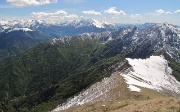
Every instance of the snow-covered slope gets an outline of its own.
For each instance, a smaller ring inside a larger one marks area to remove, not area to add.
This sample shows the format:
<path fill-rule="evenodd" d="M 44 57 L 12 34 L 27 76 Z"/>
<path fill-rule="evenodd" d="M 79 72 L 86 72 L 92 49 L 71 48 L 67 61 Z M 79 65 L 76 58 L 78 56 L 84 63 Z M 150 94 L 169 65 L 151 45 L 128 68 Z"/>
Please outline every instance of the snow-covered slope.
<path fill-rule="evenodd" d="M 121 29 L 119 30 L 119 34 L 116 34 L 115 38 L 123 38 L 124 47 L 126 47 L 130 49 L 132 49 L 132 57 L 135 58 L 145 58 L 145 57 L 150 55 L 154 52 L 156 52 L 163 49 L 164 50 L 174 59 L 180 62 L 180 29 L 175 26 L 171 24 L 165 23 L 158 23 L 160 24 L 156 24 L 151 27 L 147 29 L 142 30 L 137 28 L 127 28 Z"/>
<path fill-rule="evenodd" d="M 175 94 L 180 94 L 180 83 L 170 74 L 172 74 L 172 70 L 169 66 L 168 68 L 168 64 L 167 60 L 165 60 L 163 56 L 151 56 L 150 58 L 144 59 L 133 59 L 127 58 L 128 61 L 132 68 L 130 68 L 128 73 L 121 74 L 125 79 L 127 83 L 130 86 L 138 86 L 147 88 L 155 90 L 160 92 L 161 91 L 169 91 Z"/>
<path fill-rule="evenodd" d="M 115 24 L 104 22 L 106 21 L 99 21 L 94 19 L 90 19 L 84 20 L 86 19 L 82 19 L 78 20 L 75 20 L 71 22 L 66 22 L 58 24 L 61 26 L 72 26 L 78 28 L 86 26 L 94 26 L 98 28 L 110 28 L 110 27 L 114 28 L 115 26 Z"/>
<path fill-rule="evenodd" d="M 110 43 L 110 41 L 114 43 L 112 47 L 115 46 L 121 47 L 119 48 L 115 48 L 114 51 L 120 50 L 118 51 L 121 52 L 123 48 L 124 50 L 128 49 L 132 51 L 131 58 L 144 58 L 152 54 L 152 53 L 164 50 L 168 54 L 175 60 L 180 62 L 180 29 L 175 26 L 167 23 L 163 23 L 161 24 L 156 24 L 153 26 L 147 29 L 139 29 L 135 27 L 133 28 L 122 28 L 118 30 L 112 32 L 104 31 L 106 32 L 96 33 L 98 32 L 79 34 L 81 35 L 75 36 L 82 39 L 87 38 L 96 39 L 100 42 L 104 44 L 106 44 Z M 81 21 L 80 23 L 74 21 L 74 23 L 74 27 L 81 27 Z M 75 24 L 75 23 L 79 23 L 78 24 Z M 65 40 L 67 39 L 62 39 Z"/>
<path fill-rule="evenodd" d="M 27 31 L 28 28 L 28 31 L 33 30 L 37 30 L 40 26 L 44 25 L 48 25 L 45 21 L 41 20 L 26 20 L 28 21 L 20 20 L 0 20 L 0 32 L 4 32 L 4 31 L 8 33 L 8 32 L 20 30 Z"/>

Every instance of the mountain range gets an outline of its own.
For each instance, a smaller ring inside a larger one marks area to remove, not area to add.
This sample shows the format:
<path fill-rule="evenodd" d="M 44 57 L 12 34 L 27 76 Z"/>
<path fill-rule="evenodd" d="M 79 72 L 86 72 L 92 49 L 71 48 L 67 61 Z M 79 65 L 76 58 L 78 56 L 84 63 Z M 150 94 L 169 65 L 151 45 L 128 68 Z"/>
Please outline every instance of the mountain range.
<path fill-rule="evenodd" d="M 150 26 L 142 28 L 134 27 L 130 27 L 118 28 L 110 24 L 101 24 L 96 21 L 87 21 L 81 20 L 68 23 L 64 23 L 60 25 L 50 25 L 43 22 L 39 25 L 37 21 L 30 25 L 25 22 L 23 24 L 18 22 L 9 28 L 10 25 L 6 22 L 1 22 L 1 35 L 3 35 L 0 39 L 4 40 L 1 47 L 6 47 L 7 52 L 13 54 L 17 52 L 17 56 L 12 55 L 13 57 L 9 56 L 1 60 L 0 67 L 0 84 L 1 88 L 0 95 L 0 109 L 4 111 L 18 111 L 26 112 L 30 111 L 34 112 L 53 111 L 59 111 L 80 105 L 90 103 L 94 103 L 105 100 L 110 101 L 114 99 L 152 99 L 158 96 L 165 97 L 169 96 L 178 98 L 180 91 L 180 67 L 180 29 L 173 25 L 166 23 L 151 24 Z M 18 45 L 18 50 L 16 51 L 11 48 Z M 75 30 L 70 29 L 70 26 L 74 28 Z M 69 31 L 65 32 L 65 31 L 66 27 Z M 8 56 L 5 52 L 4 56 Z M 14 44 L 18 42 L 21 44 Z M 153 93 L 152 95 L 147 93 Z M 3 43 L 8 42 L 8 44 Z"/>
<path fill-rule="evenodd" d="M 95 33 L 115 30 L 119 28 L 125 28 L 137 26 L 140 29 L 146 29 L 151 26 L 155 24 L 153 23 L 137 24 L 133 25 L 127 24 L 113 24 L 105 22 L 100 22 L 96 20 L 92 19 L 88 19 L 86 20 L 82 19 L 80 20 L 75 20 L 71 22 L 55 23 L 48 22 L 43 20 L 0 20 L 0 31 L 1 45 L 0 52 L 1 52 L 0 56 L 2 59 L 6 57 L 19 55 L 21 53 L 38 44 L 42 42 L 44 42 L 53 38 L 59 38 L 65 36 L 69 36 L 76 35 L 84 33 Z"/>
<path fill-rule="evenodd" d="M 29 20 L 25 21 L 21 20 L 1 20 L 0 23 L 0 32 L 9 32 L 13 31 L 22 30 L 39 31 L 46 34 L 51 36 L 54 37 L 59 37 L 64 36 L 75 35 L 87 32 L 100 32 L 108 30 L 112 30 L 115 29 L 115 25 L 105 22 L 100 22 L 96 20 L 92 19 L 88 19 L 86 20 L 82 19 L 80 20 L 75 20 L 71 22 L 53 23 L 42 20 Z"/>
<path fill-rule="evenodd" d="M 20 54 L 25 51 L 38 44 L 49 40 L 56 37 L 59 38 L 65 35 L 67 36 L 71 35 L 75 35 L 87 32 L 100 32 L 108 30 L 110 31 L 114 29 L 114 25 L 107 23 L 103 22 L 99 22 L 95 20 L 75 20 L 71 22 L 57 23 L 48 23 L 47 21 L 39 20 L 29 20 L 25 21 L 21 20 L 1 20 L 0 23 L 0 34 L 1 42 L 0 51 L 0 55 L 1 59 L 11 56 L 15 56 Z"/>
<path fill-rule="evenodd" d="M 146 29 L 156 24 L 154 23 L 136 24 L 128 24 L 114 23 L 114 24 L 103 21 L 98 21 L 94 19 L 79 19 L 81 20 L 76 20 L 69 22 L 69 21 L 58 23 L 60 22 L 54 22 L 54 23 L 43 20 L 0 20 L 0 32 L 8 32 L 20 30 L 29 31 L 39 31 L 53 37 L 58 38 L 64 36 L 71 36 L 84 33 L 89 33 L 94 32 L 96 33 L 106 31 L 112 31 L 119 28 L 136 27 L 140 29 Z"/>

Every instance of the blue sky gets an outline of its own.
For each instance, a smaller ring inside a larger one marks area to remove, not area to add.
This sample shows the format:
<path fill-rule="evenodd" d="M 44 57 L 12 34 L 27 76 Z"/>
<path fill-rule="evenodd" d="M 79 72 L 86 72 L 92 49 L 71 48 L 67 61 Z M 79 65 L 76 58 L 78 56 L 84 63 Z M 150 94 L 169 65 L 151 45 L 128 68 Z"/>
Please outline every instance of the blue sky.
<path fill-rule="evenodd" d="M 159 23 L 166 22 L 171 23 L 176 25 L 180 25 L 180 0 L 124 0 L 71 0 L 1 0 L 0 3 L 0 19 L 38 19 L 52 21 L 57 21 L 61 22 L 66 21 L 71 21 L 75 19 L 81 19 L 79 18 L 90 19 L 95 19 L 101 21 L 105 21 L 113 23 L 137 23 L 154 22 Z"/>

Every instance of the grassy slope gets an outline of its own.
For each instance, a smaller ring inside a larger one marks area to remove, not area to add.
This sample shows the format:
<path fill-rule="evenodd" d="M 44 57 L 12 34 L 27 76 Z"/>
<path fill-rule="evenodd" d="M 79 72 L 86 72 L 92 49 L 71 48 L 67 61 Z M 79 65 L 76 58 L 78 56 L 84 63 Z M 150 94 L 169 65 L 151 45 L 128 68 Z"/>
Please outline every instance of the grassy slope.
<path fill-rule="evenodd" d="M 160 98 L 156 99 L 152 99 L 143 101 L 139 101 L 125 100 L 115 101 L 99 102 L 95 104 L 89 104 L 81 106 L 77 108 L 73 108 L 62 112 L 180 112 L 180 99 L 170 98 Z"/>

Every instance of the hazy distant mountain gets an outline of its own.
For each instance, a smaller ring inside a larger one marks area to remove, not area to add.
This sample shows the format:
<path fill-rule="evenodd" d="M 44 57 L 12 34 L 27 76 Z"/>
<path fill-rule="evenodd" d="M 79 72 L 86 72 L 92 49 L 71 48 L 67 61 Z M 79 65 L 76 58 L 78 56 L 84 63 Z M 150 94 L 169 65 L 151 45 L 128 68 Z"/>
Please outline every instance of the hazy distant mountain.
<path fill-rule="evenodd" d="M 136 27 L 140 29 L 145 29 L 149 28 L 157 23 L 146 23 L 142 24 L 138 23 L 140 24 L 117 24 L 118 27 L 121 28 Z"/>
<path fill-rule="evenodd" d="M 0 35 L 0 60 L 6 57 L 14 56 L 18 55 L 31 48 L 40 43 L 47 41 L 52 38 L 49 36 L 44 34 L 37 31 L 32 31 L 28 29 L 21 29 L 15 30 L 14 28 L 14 31 L 10 30 L 7 32 L 1 32 Z"/>

